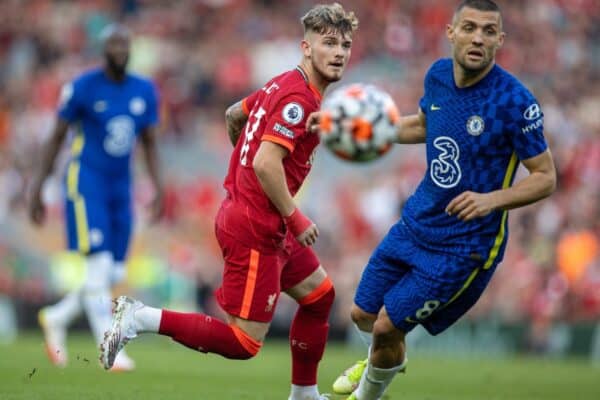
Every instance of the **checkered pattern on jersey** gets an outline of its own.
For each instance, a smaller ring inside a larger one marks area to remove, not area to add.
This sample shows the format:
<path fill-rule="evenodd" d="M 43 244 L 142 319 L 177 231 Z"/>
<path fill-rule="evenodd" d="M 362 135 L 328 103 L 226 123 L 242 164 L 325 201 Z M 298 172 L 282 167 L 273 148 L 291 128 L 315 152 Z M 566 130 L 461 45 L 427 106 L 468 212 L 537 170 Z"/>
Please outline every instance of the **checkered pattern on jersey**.
<path fill-rule="evenodd" d="M 498 66 L 494 66 L 485 78 L 471 87 L 459 88 L 454 83 L 451 59 L 436 61 L 425 78 L 425 93 L 419 105 L 427 117 L 427 153 L 428 171 L 414 194 L 409 198 L 403 211 L 403 219 L 420 243 L 429 248 L 449 253 L 486 259 L 495 244 L 501 251 L 507 235 L 506 229 L 501 230 L 503 212 L 495 212 L 486 217 L 465 223 L 445 213 L 445 208 L 452 199 L 464 191 L 484 193 L 500 189 L 512 184 L 518 161 L 538 155 L 547 148 L 543 135 L 543 115 L 534 97 L 518 80 Z M 500 244 L 496 239 L 501 233 Z M 497 257 L 501 260 L 502 252 Z"/>

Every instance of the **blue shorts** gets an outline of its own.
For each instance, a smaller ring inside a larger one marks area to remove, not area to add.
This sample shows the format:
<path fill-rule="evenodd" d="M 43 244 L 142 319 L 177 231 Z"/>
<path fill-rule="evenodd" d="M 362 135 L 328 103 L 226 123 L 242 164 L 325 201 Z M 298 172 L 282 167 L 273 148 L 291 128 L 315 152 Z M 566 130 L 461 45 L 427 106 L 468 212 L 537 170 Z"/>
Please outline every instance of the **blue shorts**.
<path fill-rule="evenodd" d="M 391 320 L 397 328 L 405 332 L 412 330 L 417 324 L 421 324 L 430 334 L 435 335 L 442 332 L 449 327 L 470 309 L 478 300 L 494 272 L 496 264 L 487 269 L 483 269 L 484 261 L 464 258 L 449 254 L 433 252 L 418 245 L 404 224 L 400 222 L 394 225 L 373 253 L 362 275 L 355 297 L 355 304 L 368 313 L 377 314 L 384 305 Z"/>
<path fill-rule="evenodd" d="M 130 177 L 122 177 L 106 176 L 80 164 L 75 160 L 70 162 L 67 170 L 66 183 L 65 209 L 66 229 L 68 249 L 87 255 L 102 251 L 109 251 L 113 256 L 114 261 L 119 262 L 124 261 L 129 245 L 133 221 L 130 190 Z"/>

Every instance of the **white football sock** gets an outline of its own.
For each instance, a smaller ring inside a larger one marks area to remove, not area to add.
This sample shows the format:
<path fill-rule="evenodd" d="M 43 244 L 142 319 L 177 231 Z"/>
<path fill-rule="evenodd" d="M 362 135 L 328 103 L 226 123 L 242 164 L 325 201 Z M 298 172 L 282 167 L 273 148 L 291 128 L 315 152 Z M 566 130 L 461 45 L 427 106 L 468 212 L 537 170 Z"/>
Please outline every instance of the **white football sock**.
<path fill-rule="evenodd" d="M 88 256 L 86 265 L 87 269 L 86 274 L 86 278 L 82 290 L 82 294 L 83 304 L 92 332 L 97 343 L 101 343 L 104 337 L 104 332 L 109 329 L 112 319 L 112 313 L 110 283 L 110 274 L 113 260 L 112 255 L 108 252 L 101 252 Z"/>
<path fill-rule="evenodd" d="M 359 336 L 361 340 L 366 346 L 369 349 L 372 343 L 372 332 L 367 332 L 363 331 L 359 328 L 357 324 L 353 324 L 355 329 Z"/>
<path fill-rule="evenodd" d="M 126 264 L 122 261 L 115 261 L 111 269 L 111 274 L 110 278 L 111 286 L 113 287 L 125 281 L 126 279 Z"/>
<path fill-rule="evenodd" d="M 288 400 L 319 400 L 319 393 L 317 385 L 306 386 L 302 386 L 291 384 L 291 392 Z"/>
<path fill-rule="evenodd" d="M 83 310 L 82 305 L 81 290 L 79 288 L 66 294 L 60 301 L 55 304 L 45 308 L 46 317 L 49 323 L 58 325 L 65 329 L 79 316 L 80 316 Z"/>
<path fill-rule="evenodd" d="M 155 308 L 144 305 L 143 307 L 135 311 L 134 316 L 137 331 L 141 333 L 142 332 L 149 332 L 158 333 L 160 325 L 162 314 L 162 309 Z"/>
<path fill-rule="evenodd" d="M 406 357 L 403 363 L 395 367 L 389 369 L 385 369 L 374 367 L 369 360 L 369 362 L 362 376 L 358 387 L 355 392 L 356 398 L 360 400 L 379 400 L 397 373 L 405 369 L 407 362 Z"/>

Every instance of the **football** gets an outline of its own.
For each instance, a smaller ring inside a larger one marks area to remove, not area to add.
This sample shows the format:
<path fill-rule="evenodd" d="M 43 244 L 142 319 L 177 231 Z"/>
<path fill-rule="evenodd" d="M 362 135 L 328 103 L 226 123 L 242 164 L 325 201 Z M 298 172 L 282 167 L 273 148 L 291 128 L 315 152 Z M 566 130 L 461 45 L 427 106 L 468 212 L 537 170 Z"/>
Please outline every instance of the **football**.
<path fill-rule="evenodd" d="M 322 142 L 337 156 L 345 160 L 356 162 L 367 162 L 377 159 L 390 150 L 396 134 L 396 125 L 399 120 L 400 116 L 394 101 L 388 93 L 374 85 L 357 83 L 338 88 L 329 95 L 323 102 L 321 108 L 322 113 L 319 122 L 319 132 Z"/>

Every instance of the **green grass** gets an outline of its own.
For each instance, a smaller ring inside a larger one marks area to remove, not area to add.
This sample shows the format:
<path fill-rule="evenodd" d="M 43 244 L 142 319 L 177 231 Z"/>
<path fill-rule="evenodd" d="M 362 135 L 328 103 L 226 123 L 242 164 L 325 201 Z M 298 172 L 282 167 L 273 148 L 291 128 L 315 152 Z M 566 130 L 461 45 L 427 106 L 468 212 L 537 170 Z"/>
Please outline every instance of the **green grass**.
<path fill-rule="evenodd" d="M 190 400 L 235 399 L 286 400 L 289 389 L 289 356 L 286 342 L 267 341 L 259 356 L 249 361 L 230 361 L 217 356 L 197 353 L 171 342 L 165 338 L 145 337 L 128 345 L 129 354 L 136 359 L 139 368 L 133 373 L 107 373 L 100 368 L 92 341 L 86 336 L 73 336 L 69 342 L 70 364 L 66 369 L 58 369 L 51 366 L 45 357 L 41 335 L 24 335 L 14 344 L 0 347 L 0 400 L 59 399 L 64 400 L 93 399 Z M 576 399 L 600 399 L 600 368 L 593 368 L 584 360 L 556 360 L 525 358 L 505 359 L 461 359 L 421 357 L 413 352 L 407 374 L 397 376 L 388 392 L 388 399 L 417 400 L 496 400 L 537 399 L 541 400 Z M 331 383 L 338 373 L 361 356 L 360 351 L 337 344 L 329 345 L 320 369 L 320 391 L 328 392 Z"/>

